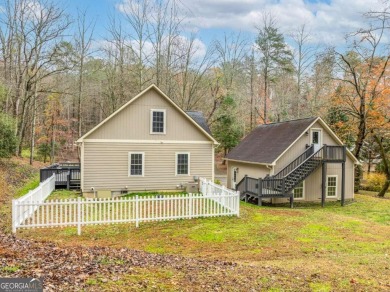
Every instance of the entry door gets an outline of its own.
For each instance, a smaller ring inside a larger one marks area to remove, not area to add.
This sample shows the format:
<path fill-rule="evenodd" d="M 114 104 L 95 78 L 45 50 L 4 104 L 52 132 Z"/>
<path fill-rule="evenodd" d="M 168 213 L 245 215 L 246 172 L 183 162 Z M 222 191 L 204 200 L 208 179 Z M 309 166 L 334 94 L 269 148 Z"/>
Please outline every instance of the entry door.
<path fill-rule="evenodd" d="M 311 144 L 315 145 L 314 146 L 314 152 L 317 152 L 322 146 L 322 131 L 319 129 L 312 129 L 311 132 Z"/>
<path fill-rule="evenodd" d="M 237 178 L 237 168 L 232 168 L 231 179 L 231 188 L 234 189 L 236 188 Z"/>

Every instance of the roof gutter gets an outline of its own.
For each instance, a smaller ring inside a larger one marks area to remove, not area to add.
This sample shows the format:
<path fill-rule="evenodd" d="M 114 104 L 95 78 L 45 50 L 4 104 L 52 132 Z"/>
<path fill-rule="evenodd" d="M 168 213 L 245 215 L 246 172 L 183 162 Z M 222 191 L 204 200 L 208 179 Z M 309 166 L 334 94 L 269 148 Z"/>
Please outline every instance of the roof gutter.
<path fill-rule="evenodd" d="M 272 167 L 276 166 L 275 165 L 275 163 L 264 163 L 254 162 L 246 161 L 231 159 L 225 157 L 225 158 L 222 159 L 224 160 L 231 161 L 235 162 L 251 164 L 266 166 L 267 168 Z"/>

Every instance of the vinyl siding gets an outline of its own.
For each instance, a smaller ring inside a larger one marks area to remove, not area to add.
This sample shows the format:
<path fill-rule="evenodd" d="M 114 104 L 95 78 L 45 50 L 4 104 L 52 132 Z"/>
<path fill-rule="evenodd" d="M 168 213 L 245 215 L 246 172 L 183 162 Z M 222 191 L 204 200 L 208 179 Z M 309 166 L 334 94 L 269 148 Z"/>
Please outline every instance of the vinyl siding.
<path fill-rule="evenodd" d="M 306 179 L 305 190 L 306 201 L 312 201 L 321 200 L 322 172 L 321 167 L 320 167 Z M 348 156 L 345 167 L 345 174 L 346 172 L 345 181 L 345 199 L 354 199 L 354 180 L 353 182 L 354 165 L 351 159 Z M 342 174 L 341 163 L 327 163 L 327 175 L 337 175 L 337 199 L 341 199 L 341 192 Z M 330 198 L 326 198 L 326 200 L 333 200 Z"/>
<path fill-rule="evenodd" d="M 308 131 L 309 135 L 305 134 L 297 140 L 297 142 L 285 153 L 277 160 L 275 167 L 275 174 L 285 167 L 305 151 L 306 145 L 310 145 L 310 129 L 314 128 L 318 129 L 322 129 L 322 138 L 323 144 L 332 145 L 339 145 L 320 123 L 316 122 Z M 311 174 L 305 181 L 305 200 L 310 201 L 321 200 L 322 172 L 320 166 L 316 171 Z M 351 158 L 347 155 L 345 171 L 346 175 L 345 180 L 345 199 L 352 199 L 354 196 L 354 184 L 353 180 L 354 172 L 354 164 Z M 338 199 L 341 199 L 341 185 L 342 175 L 341 177 L 342 167 L 341 163 L 333 163 L 335 164 L 327 163 L 327 175 L 338 175 L 337 188 Z"/>
<path fill-rule="evenodd" d="M 197 127 L 155 90 L 151 89 L 117 114 L 93 132 L 88 135 L 85 139 L 111 139 L 134 140 L 158 140 L 203 141 L 210 141 L 210 139 Z M 161 109 L 166 110 L 166 134 L 150 134 L 151 113 L 151 109 Z"/>
<path fill-rule="evenodd" d="M 177 184 L 193 181 L 194 174 L 211 180 L 213 175 L 212 162 L 212 144 L 163 144 L 138 143 L 114 142 L 84 142 L 83 148 L 83 173 L 82 188 L 83 192 L 89 192 L 93 186 L 96 190 L 122 190 L 127 186 L 129 191 L 161 190 L 168 189 L 166 190 L 176 189 Z M 129 177 L 128 172 L 129 165 L 128 160 L 128 152 L 145 152 L 144 177 L 137 176 Z M 190 153 L 190 175 L 176 175 L 175 170 L 176 152 L 186 152 Z"/>
<path fill-rule="evenodd" d="M 263 178 L 268 174 L 270 174 L 270 169 L 263 165 L 259 165 L 246 163 L 241 162 L 227 161 L 227 187 L 230 188 L 232 187 L 232 172 L 233 168 L 237 168 L 238 166 L 239 170 L 237 176 L 237 183 L 242 180 L 245 175 L 255 178 Z"/>

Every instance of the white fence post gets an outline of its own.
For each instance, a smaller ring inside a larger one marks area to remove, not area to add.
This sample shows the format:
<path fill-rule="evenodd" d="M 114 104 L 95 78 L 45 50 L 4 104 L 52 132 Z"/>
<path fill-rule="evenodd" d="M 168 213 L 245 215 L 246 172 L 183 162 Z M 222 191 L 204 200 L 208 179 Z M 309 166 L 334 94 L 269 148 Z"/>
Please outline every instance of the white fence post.
<path fill-rule="evenodd" d="M 137 194 L 135 198 L 136 200 L 136 228 L 140 227 L 139 226 L 139 203 L 138 196 Z"/>
<path fill-rule="evenodd" d="M 189 193 L 189 201 L 188 199 L 189 205 L 189 218 L 191 219 L 193 214 L 193 210 L 192 206 L 193 200 L 192 193 Z"/>
<path fill-rule="evenodd" d="M 12 200 L 12 232 L 15 233 L 16 233 L 16 228 L 17 226 L 16 227 L 17 222 L 16 218 L 18 217 L 16 205 L 16 200 Z"/>
<path fill-rule="evenodd" d="M 240 217 L 240 193 L 241 192 L 237 191 L 237 198 L 236 207 L 237 217 Z"/>
<path fill-rule="evenodd" d="M 78 213 L 77 218 L 77 234 L 80 235 L 81 235 L 81 199 L 79 196 L 77 199 L 77 215 Z"/>

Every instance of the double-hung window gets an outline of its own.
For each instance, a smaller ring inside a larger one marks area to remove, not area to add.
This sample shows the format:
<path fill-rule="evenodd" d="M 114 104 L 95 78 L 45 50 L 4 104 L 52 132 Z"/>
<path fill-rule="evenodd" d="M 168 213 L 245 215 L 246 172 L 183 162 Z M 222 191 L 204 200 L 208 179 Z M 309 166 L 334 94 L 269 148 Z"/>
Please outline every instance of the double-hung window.
<path fill-rule="evenodd" d="M 332 198 L 336 198 L 337 196 L 337 175 L 328 175 L 327 178 L 326 192 L 326 196 Z"/>
<path fill-rule="evenodd" d="M 129 176 L 144 176 L 144 153 L 142 152 L 130 152 L 129 155 Z"/>
<path fill-rule="evenodd" d="M 302 182 L 295 187 L 293 191 L 293 195 L 295 199 L 304 199 L 304 189 L 305 185 L 303 180 Z"/>
<path fill-rule="evenodd" d="M 152 134 L 165 134 L 166 132 L 166 110 L 164 109 L 152 109 L 151 112 L 150 132 Z"/>
<path fill-rule="evenodd" d="M 190 154 L 188 153 L 176 153 L 176 175 L 190 175 Z"/>

